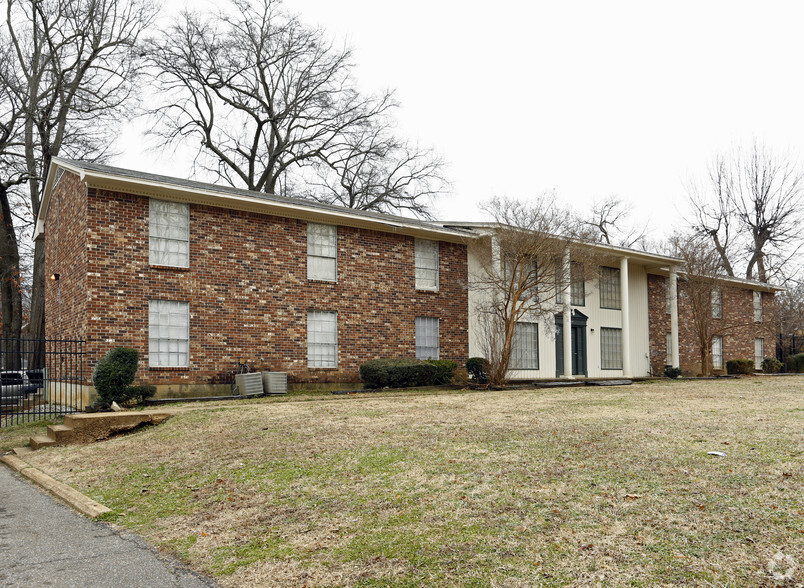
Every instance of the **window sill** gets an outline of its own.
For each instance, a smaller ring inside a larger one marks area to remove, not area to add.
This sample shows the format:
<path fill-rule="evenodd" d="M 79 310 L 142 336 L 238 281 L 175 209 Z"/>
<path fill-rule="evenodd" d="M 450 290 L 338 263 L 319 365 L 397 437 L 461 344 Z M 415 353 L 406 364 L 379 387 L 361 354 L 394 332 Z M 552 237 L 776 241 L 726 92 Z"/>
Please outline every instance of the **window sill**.
<path fill-rule="evenodd" d="M 187 371 L 191 368 L 189 366 L 179 367 L 159 367 L 149 366 L 147 371 L 159 371 L 172 372 L 183 371 Z"/>
<path fill-rule="evenodd" d="M 439 289 L 437 288 L 433 289 L 429 288 L 415 288 L 415 291 L 418 292 L 439 293 Z"/>
<path fill-rule="evenodd" d="M 151 269 L 162 271 L 166 270 L 168 271 L 187 272 L 191 269 L 189 267 L 173 266 L 167 266 L 163 265 L 149 264 Z"/>
<path fill-rule="evenodd" d="M 315 278 L 309 278 L 308 276 L 307 281 L 310 282 L 315 282 L 333 284 L 339 283 L 337 279 L 329 280 L 331 279 Z"/>
<path fill-rule="evenodd" d="M 603 310 L 611 310 L 620 311 L 623 309 L 620 307 L 614 307 L 600 306 L 600 309 Z"/>
<path fill-rule="evenodd" d="M 324 371 L 336 371 L 341 368 L 335 367 L 314 367 L 308 366 L 307 370 Z"/>

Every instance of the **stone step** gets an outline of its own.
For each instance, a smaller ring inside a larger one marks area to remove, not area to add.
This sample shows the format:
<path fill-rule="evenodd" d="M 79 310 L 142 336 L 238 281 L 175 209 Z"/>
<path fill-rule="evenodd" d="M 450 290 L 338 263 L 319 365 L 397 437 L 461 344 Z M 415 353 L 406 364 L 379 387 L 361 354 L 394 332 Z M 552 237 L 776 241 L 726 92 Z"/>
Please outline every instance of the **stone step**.
<path fill-rule="evenodd" d="M 36 450 L 42 447 L 46 447 L 53 446 L 57 444 L 56 440 L 48 436 L 40 435 L 30 438 L 29 444 L 32 450 Z"/>
<path fill-rule="evenodd" d="M 12 449 L 13 453 L 17 456 L 23 456 L 32 452 L 34 450 L 30 447 L 17 447 Z"/>
<path fill-rule="evenodd" d="M 51 425 L 47 427 L 47 436 L 54 440 L 59 444 L 68 444 L 75 436 L 75 429 L 71 427 L 62 424 L 60 425 Z"/>

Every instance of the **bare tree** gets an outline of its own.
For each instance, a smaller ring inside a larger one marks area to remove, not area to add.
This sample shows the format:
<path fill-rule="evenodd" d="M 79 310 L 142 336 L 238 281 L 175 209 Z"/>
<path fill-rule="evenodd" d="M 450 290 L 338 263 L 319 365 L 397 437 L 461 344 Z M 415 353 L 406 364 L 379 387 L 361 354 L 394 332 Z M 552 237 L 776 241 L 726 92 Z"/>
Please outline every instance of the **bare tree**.
<path fill-rule="evenodd" d="M 196 167 L 231 185 L 264 192 L 292 194 L 356 208 L 381 211 L 402 210 L 426 217 L 428 200 L 440 191 L 441 160 L 392 136 L 386 118 L 397 105 L 391 92 L 368 96 L 358 91 L 354 80 L 351 49 L 336 46 L 321 29 L 312 28 L 280 8 L 278 0 L 231 0 L 231 7 L 214 16 L 185 12 L 162 37 L 152 42 L 149 57 L 159 73 L 155 81 L 165 101 L 153 112 L 157 121 L 153 133 L 170 145 L 197 140 Z M 312 193 L 308 176 L 313 169 L 324 174 L 311 183 L 324 191 Z"/>
<path fill-rule="evenodd" d="M 723 312 L 724 301 L 732 294 L 744 293 L 745 290 L 734 286 L 723 272 L 721 255 L 712 244 L 709 236 L 694 232 L 674 234 L 669 241 L 669 253 L 683 260 L 683 271 L 679 278 L 679 313 L 690 318 L 689 323 L 694 333 L 700 361 L 700 374 L 710 375 L 712 367 L 712 351 L 713 337 L 722 336 L 732 330 L 749 325 L 754 327 L 753 318 L 729 318 L 729 313 Z"/>
<path fill-rule="evenodd" d="M 320 160 L 317 177 L 310 180 L 309 184 L 322 189 L 309 195 L 313 199 L 354 209 L 394 212 L 407 211 L 419 217 L 430 218 L 430 207 L 432 199 L 444 192 L 448 183 L 442 173 L 443 161 L 432 152 L 400 140 L 393 133 L 390 121 L 382 120 L 378 116 L 376 120 L 360 126 L 348 134 L 344 148 Z"/>
<path fill-rule="evenodd" d="M 737 255 L 748 254 L 744 277 L 765 282 L 781 273 L 785 267 L 800 251 L 804 243 L 799 228 L 803 218 L 801 208 L 804 203 L 804 170 L 791 156 L 777 153 L 755 142 L 749 148 L 738 151 L 730 157 L 718 156 L 710 166 L 704 187 L 691 183 L 688 193 L 694 216 L 693 229 L 709 238 L 718 254 L 722 268 L 728 275 L 735 276 L 734 261 Z"/>
<path fill-rule="evenodd" d="M 480 321 L 484 354 L 490 365 L 489 383 L 500 386 L 505 380 L 510 364 L 517 324 L 525 318 L 535 321 L 554 317 L 561 296 L 569 296 L 573 284 L 581 283 L 597 272 L 597 265 L 588 261 L 592 249 L 589 244 L 577 239 L 581 227 L 574 216 L 557 204 L 555 194 L 549 193 L 527 202 L 504 198 L 494 198 L 481 208 L 494 219 L 494 227 L 479 250 L 480 272 L 471 277 L 471 286 L 482 295 L 475 311 Z M 564 271 L 566 254 L 574 261 L 572 276 L 567 276 Z M 541 320 L 541 324 L 550 324 L 550 320 Z"/>
<path fill-rule="evenodd" d="M 12 54 L 22 83 L 19 95 L 24 111 L 23 133 L 25 162 L 31 210 L 35 216 L 38 212 L 46 176 L 52 157 L 59 155 L 97 160 L 107 155 L 113 141 L 116 124 L 132 107 L 130 100 L 136 87 L 135 78 L 140 65 L 138 42 L 141 33 L 154 20 L 155 8 L 149 0 L 6 0 L 6 22 Z M 30 329 L 32 337 L 44 337 L 44 243 L 36 242 L 34 253 Z"/>
<path fill-rule="evenodd" d="M 647 227 L 633 227 L 628 224 L 632 205 L 616 195 L 611 195 L 600 201 L 595 201 L 590 215 L 581 221 L 586 228 L 586 237 L 590 240 L 610 245 L 631 248 L 638 247 L 644 249 L 646 237 Z"/>
<path fill-rule="evenodd" d="M 20 82 L 13 64 L 13 56 L 10 52 L 7 38 L 5 34 L 0 33 L 0 320 L 2 324 L 2 338 L 14 338 L 20 336 L 22 321 L 22 279 L 19 242 L 15 222 L 15 213 L 18 217 L 19 201 L 14 190 L 28 180 L 22 155 L 24 148 L 22 127 L 24 120 L 24 113 L 20 96 Z M 6 365 L 8 369 L 17 367 Z"/>

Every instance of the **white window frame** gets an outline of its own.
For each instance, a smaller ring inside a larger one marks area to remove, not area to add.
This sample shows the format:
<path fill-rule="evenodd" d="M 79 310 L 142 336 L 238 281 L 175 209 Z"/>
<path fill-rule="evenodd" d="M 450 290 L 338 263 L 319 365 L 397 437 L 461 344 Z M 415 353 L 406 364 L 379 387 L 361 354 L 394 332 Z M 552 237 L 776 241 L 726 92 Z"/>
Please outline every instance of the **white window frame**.
<path fill-rule="evenodd" d="M 762 370 L 762 363 L 764 359 L 764 338 L 755 338 L 755 347 L 754 354 L 755 362 L 754 360 L 756 370 Z"/>
<path fill-rule="evenodd" d="M 189 340 L 190 311 L 188 302 L 153 299 L 149 301 L 149 368 L 189 368 L 190 347 Z M 174 324 L 183 322 L 185 324 Z"/>
<path fill-rule="evenodd" d="M 722 319 L 722 292 L 720 288 L 714 288 L 711 292 L 711 306 L 712 318 L 718 319 Z"/>
<path fill-rule="evenodd" d="M 150 198 L 149 203 L 149 264 L 153 266 L 188 268 L 190 255 L 189 246 L 190 226 L 189 204 Z M 178 257 L 178 261 L 171 263 L 167 258 L 172 255 Z"/>
<path fill-rule="evenodd" d="M 723 337 L 716 335 L 712 337 L 712 365 L 713 369 L 721 370 L 724 368 L 723 353 Z"/>
<path fill-rule="evenodd" d="M 586 296 L 585 289 L 585 282 L 583 278 L 583 263 L 573 261 L 570 265 L 570 272 L 571 276 L 570 287 L 570 302 L 571 306 L 585 306 L 585 300 Z M 575 269 L 575 279 L 572 275 Z"/>
<path fill-rule="evenodd" d="M 337 282 L 338 235 L 337 226 L 315 223 L 307 223 L 307 280 Z"/>
<path fill-rule="evenodd" d="M 600 309 L 622 310 L 622 299 L 620 281 L 620 269 L 606 266 L 600 266 L 599 289 Z"/>
<path fill-rule="evenodd" d="M 425 360 L 429 359 L 438 360 L 440 357 L 440 321 L 438 318 L 417 316 L 415 319 L 415 355 L 417 359 Z"/>
<path fill-rule="evenodd" d="M 763 293 L 760 291 L 753 291 L 753 300 L 754 322 L 763 322 L 763 309 L 762 305 Z"/>
<path fill-rule="evenodd" d="M 538 323 L 526 322 L 517 322 L 514 329 L 512 345 L 511 358 L 509 369 L 530 370 L 539 370 L 539 338 Z"/>
<path fill-rule="evenodd" d="M 420 239 L 415 239 L 415 289 L 429 291 L 438 291 L 440 275 L 439 268 L 439 241 Z"/>
<path fill-rule="evenodd" d="M 601 370 L 623 370 L 623 359 L 622 328 L 601 327 L 600 332 L 601 366 Z"/>
<path fill-rule="evenodd" d="M 672 333 L 667 331 L 666 336 L 666 360 L 665 365 L 672 365 Z"/>
<path fill-rule="evenodd" d="M 338 326 L 337 311 L 308 310 L 307 317 L 307 362 L 308 368 L 338 368 Z"/>

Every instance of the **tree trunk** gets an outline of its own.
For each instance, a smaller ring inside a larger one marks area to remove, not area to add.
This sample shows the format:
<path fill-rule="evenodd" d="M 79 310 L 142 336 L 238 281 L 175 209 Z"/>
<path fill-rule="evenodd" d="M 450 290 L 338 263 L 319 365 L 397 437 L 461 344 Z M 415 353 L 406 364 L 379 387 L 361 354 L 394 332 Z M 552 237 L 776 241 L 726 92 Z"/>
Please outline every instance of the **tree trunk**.
<path fill-rule="evenodd" d="M 35 242 L 33 278 L 32 285 L 31 306 L 29 326 L 29 335 L 33 339 L 29 359 L 29 369 L 36 369 L 44 366 L 44 357 L 45 319 L 45 299 L 44 295 L 45 283 L 45 241 L 41 239 Z"/>
<path fill-rule="evenodd" d="M 0 368 L 8 370 L 17 370 L 21 368 L 21 359 L 18 342 L 21 335 L 22 313 L 21 278 L 19 268 L 19 250 L 8 198 L 8 192 L 6 186 L 0 186 L 0 246 L 0 299 L 2 327 L 3 353 L 1 359 L 3 364 Z"/>

